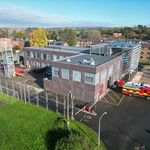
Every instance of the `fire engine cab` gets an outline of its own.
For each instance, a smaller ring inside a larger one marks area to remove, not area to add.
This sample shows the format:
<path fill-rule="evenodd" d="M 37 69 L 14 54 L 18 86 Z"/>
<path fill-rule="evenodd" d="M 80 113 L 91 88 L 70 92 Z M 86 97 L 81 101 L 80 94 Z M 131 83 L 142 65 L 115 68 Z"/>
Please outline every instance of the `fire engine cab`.
<path fill-rule="evenodd" d="M 145 97 L 146 99 L 150 99 L 150 85 L 145 83 L 141 83 L 131 82 L 126 82 L 122 88 L 122 93 L 130 96 L 136 96 Z"/>

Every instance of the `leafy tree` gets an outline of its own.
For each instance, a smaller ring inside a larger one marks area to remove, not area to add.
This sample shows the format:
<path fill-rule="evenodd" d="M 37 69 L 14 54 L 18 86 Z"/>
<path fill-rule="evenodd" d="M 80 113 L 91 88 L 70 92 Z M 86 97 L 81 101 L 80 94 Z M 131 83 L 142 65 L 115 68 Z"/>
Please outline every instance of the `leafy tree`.
<path fill-rule="evenodd" d="M 31 36 L 30 43 L 31 46 L 36 46 L 43 47 L 47 45 L 47 39 L 46 34 L 44 29 L 39 28 L 35 30 L 34 30 Z"/>
<path fill-rule="evenodd" d="M 88 38 L 93 39 L 100 39 L 101 37 L 100 31 L 96 30 L 89 30 L 87 33 Z"/>
<path fill-rule="evenodd" d="M 26 34 L 24 32 L 20 31 L 19 32 L 15 32 L 15 36 L 14 34 L 15 38 L 26 38 Z"/>
<path fill-rule="evenodd" d="M 90 29 L 92 30 L 84 30 L 86 31 L 83 30 L 80 32 L 81 38 L 93 39 L 97 39 L 101 38 L 101 32 L 100 31 L 95 29 Z"/>
<path fill-rule="evenodd" d="M 48 31 L 47 34 L 47 38 L 50 40 L 57 40 L 58 36 L 58 32 L 54 31 Z"/>
<path fill-rule="evenodd" d="M 75 30 L 66 28 L 66 29 L 63 30 L 59 32 L 59 34 L 60 40 L 61 40 L 68 43 L 69 46 L 75 46 L 76 44 L 77 38 Z"/>
<path fill-rule="evenodd" d="M 9 35 L 8 29 L 0 29 L 0 37 L 3 38 L 7 38 Z"/>

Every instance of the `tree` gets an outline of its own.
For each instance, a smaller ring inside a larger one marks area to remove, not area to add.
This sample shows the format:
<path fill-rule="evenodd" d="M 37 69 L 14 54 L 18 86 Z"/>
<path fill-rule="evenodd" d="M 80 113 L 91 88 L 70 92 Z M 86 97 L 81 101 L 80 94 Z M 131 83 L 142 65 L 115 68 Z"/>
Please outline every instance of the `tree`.
<path fill-rule="evenodd" d="M 47 38 L 50 40 L 57 40 L 58 36 L 58 32 L 54 31 L 47 31 Z"/>
<path fill-rule="evenodd" d="M 15 38 L 26 38 L 26 34 L 24 32 L 20 31 L 18 32 L 17 32 L 14 34 Z"/>
<path fill-rule="evenodd" d="M 63 30 L 59 32 L 59 34 L 60 40 L 61 40 L 68 43 L 69 46 L 75 46 L 76 44 L 77 39 L 75 30 L 66 28 L 66 29 Z"/>
<path fill-rule="evenodd" d="M 30 41 L 30 45 L 32 46 L 36 46 L 43 47 L 47 45 L 47 39 L 46 34 L 44 29 L 39 28 L 35 30 L 32 32 L 32 33 Z"/>
<path fill-rule="evenodd" d="M 101 37 L 100 31 L 98 30 L 88 30 L 87 33 L 87 37 L 90 39 L 100 39 Z"/>

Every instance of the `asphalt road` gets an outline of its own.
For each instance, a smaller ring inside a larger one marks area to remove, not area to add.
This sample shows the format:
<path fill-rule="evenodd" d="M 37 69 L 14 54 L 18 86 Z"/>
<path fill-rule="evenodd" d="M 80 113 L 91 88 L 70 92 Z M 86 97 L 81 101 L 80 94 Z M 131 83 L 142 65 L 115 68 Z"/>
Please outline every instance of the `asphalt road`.
<path fill-rule="evenodd" d="M 108 149 L 109 150 L 131 150 L 138 149 L 138 146 L 140 150 L 145 149 L 150 149 L 150 102 L 149 102 L 144 99 L 135 97 L 131 97 L 125 96 L 125 97 L 121 104 L 118 106 L 113 105 L 104 103 L 99 101 L 96 106 L 97 114 L 98 115 L 89 119 L 85 117 L 81 120 L 82 117 L 81 114 L 78 116 L 76 118 L 84 123 L 93 129 L 97 132 L 98 132 L 98 124 L 99 118 L 102 113 L 106 111 L 109 114 L 105 115 L 102 119 L 101 130 L 101 138 L 102 140 L 105 144 Z"/>

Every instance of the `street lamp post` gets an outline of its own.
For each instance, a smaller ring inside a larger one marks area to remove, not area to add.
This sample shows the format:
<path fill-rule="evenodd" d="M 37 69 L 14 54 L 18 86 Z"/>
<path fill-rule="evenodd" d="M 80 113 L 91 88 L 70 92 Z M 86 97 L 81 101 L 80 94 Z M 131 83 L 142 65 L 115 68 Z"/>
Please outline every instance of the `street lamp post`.
<path fill-rule="evenodd" d="M 103 116 L 107 114 L 107 112 L 105 112 L 100 116 L 99 120 L 99 124 L 98 133 L 98 146 L 100 146 L 100 138 L 101 140 L 100 136 L 101 124 L 101 120 Z"/>

